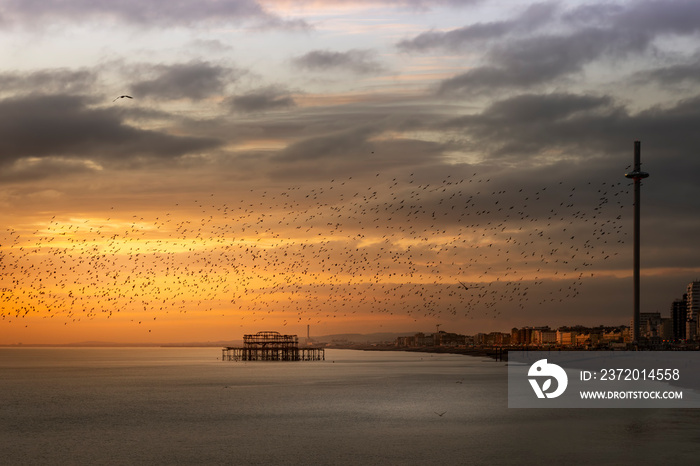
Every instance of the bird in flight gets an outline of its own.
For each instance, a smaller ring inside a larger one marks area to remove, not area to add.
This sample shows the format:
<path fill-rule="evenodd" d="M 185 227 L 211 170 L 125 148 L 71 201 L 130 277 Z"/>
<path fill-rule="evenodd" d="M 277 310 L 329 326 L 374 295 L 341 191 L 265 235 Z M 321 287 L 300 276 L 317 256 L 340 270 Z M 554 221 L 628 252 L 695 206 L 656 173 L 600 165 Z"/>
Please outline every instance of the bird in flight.
<path fill-rule="evenodd" d="M 113 102 L 119 99 L 125 98 L 132 99 L 134 98 L 128 95 L 122 95 L 118 97 L 116 97 L 113 101 Z"/>
<path fill-rule="evenodd" d="M 469 290 L 468 286 L 464 283 L 461 281 L 458 282 L 467 290 Z"/>
<path fill-rule="evenodd" d="M 446 411 L 441 413 L 436 412 L 434 413 L 441 417 L 446 413 Z"/>

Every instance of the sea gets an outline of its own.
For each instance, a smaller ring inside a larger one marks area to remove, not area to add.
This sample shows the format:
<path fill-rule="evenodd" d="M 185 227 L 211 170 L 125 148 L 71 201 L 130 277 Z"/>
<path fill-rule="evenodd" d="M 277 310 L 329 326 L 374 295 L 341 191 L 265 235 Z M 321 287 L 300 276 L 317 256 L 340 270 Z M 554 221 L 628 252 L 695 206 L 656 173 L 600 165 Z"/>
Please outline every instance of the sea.
<path fill-rule="evenodd" d="M 566 464 L 630 465 L 649 464 L 700 464 L 700 409 L 508 409 L 506 363 L 474 356 L 388 351 L 326 350 L 325 362 L 222 362 L 219 348 L 61 348 L 0 348 L 0 465 L 519 465 Z"/>

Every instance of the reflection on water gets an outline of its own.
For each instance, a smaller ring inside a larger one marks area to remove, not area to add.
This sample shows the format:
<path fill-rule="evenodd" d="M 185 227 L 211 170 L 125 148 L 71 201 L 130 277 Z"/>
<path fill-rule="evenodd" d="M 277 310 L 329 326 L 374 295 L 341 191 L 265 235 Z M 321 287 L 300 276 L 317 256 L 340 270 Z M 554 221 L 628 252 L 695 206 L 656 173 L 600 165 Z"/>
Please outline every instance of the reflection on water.
<path fill-rule="evenodd" d="M 575 464 L 664 464 L 672 461 L 693 465 L 700 453 L 700 410 L 507 409 L 507 372 L 504 363 L 464 356 L 395 352 L 367 352 L 327 349 L 325 362 L 274 362 L 242 363 L 218 361 L 219 348 L 21 348 L 0 348 L 1 393 L 0 454 L 4 464 L 465 464 L 536 464 L 541 462 Z"/>

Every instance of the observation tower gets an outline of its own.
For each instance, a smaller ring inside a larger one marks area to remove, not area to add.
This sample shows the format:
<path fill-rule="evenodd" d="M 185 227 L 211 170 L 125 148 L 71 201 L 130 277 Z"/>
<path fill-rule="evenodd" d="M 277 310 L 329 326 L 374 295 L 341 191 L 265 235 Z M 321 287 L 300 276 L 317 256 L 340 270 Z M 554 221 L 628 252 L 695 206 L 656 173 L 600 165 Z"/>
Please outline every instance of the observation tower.
<path fill-rule="evenodd" d="M 625 177 L 634 180 L 634 252 L 633 256 L 634 280 L 634 300 L 633 323 L 633 343 L 639 343 L 640 337 L 640 196 L 641 180 L 648 177 L 648 173 L 641 171 L 640 152 L 641 141 L 634 141 L 634 160 L 633 171 L 625 174 Z"/>

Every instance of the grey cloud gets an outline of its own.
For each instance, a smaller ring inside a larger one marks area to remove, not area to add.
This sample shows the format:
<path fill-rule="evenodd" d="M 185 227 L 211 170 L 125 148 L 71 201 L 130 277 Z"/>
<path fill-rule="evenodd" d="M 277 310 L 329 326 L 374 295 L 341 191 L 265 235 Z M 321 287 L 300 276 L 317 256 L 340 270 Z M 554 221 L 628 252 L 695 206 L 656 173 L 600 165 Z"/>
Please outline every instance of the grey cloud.
<path fill-rule="evenodd" d="M 96 165 L 84 160 L 62 157 L 55 157 L 51 156 L 43 158 L 21 159 L 17 160 L 10 166 L 4 167 L 0 175 L 0 180 L 16 183 L 43 179 L 49 177 L 67 177 L 73 175 L 90 174 L 94 174 L 100 170 Z"/>
<path fill-rule="evenodd" d="M 430 31 L 422 33 L 414 38 L 400 41 L 397 46 L 401 51 L 425 51 L 442 47 L 452 50 L 458 50 L 466 46 L 501 37 L 512 32 L 531 32 L 546 24 L 552 19 L 557 8 L 557 4 L 549 2 L 535 4 L 527 8 L 524 13 L 512 20 L 478 23 L 451 30 L 446 32 L 438 31 Z"/>
<path fill-rule="evenodd" d="M 6 25 L 34 25 L 59 21 L 70 22 L 82 22 L 87 19 L 102 18 L 106 20 L 115 20 L 142 26 L 189 26 L 197 22 L 212 22 L 216 23 L 229 22 L 254 21 L 263 25 L 288 29 L 308 29 L 309 25 L 301 19 L 288 21 L 269 12 L 255 0 L 182 0 L 166 3 L 156 0 L 127 0 L 100 2 L 89 0 L 44 1 L 9 0 L 3 4 L 3 20 Z"/>
<path fill-rule="evenodd" d="M 437 6 L 443 6 L 459 8 L 475 5 L 483 2 L 486 0 L 326 0 L 318 4 L 319 8 L 327 7 L 332 8 L 338 5 L 344 5 L 349 4 L 353 6 L 364 5 L 373 7 L 386 5 L 420 10 L 430 10 Z"/>
<path fill-rule="evenodd" d="M 382 140 L 371 140 L 373 136 L 380 134 L 378 130 L 366 127 L 359 127 L 324 136 L 311 137 L 290 145 L 271 159 L 273 163 L 269 172 L 274 179 L 314 179 L 341 176 L 351 176 L 388 171 L 407 170 L 418 167 L 433 170 L 437 167 L 444 167 L 443 159 L 447 146 L 441 143 L 404 138 L 398 138 Z"/>
<path fill-rule="evenodd" d="M 460 49 L 463 45 L 471 43 L 490 39 L 501 36 L 509 32 L 511 24 L 505 20 L 500 22 L 484 23 L 480 23 L 460 28 L 445 32 L 439 31 L 428 31 L 420 34 L 414 38 L 400 41 L 396 46 L 403 51 L 425 51 L 440 47 L 444 47 L 453 50 Z"/>
<path fill-rule="evenodd" d="M 366 74 L 380 72 L 383 68 L 374 58 L 374 53 L 369 50 L 365 50 L 353 49 L 346 52 L 336 52 L 325 50 L 315 50 L 294 59 L 293 62 L 298 67 L 314 71 L 321 71 L 337 69 L 351 71 L 360 74 Z"/>
<path fill-rule="evenodd" d="M 486 90 L 507 87 L 527 87 L 550 83 L 557 79 L 581 72 L 584 66 L 603 58 L 620 59 L 630 55 L 643 53 L 652 47 L 655 39 L 663 34 L 687 35 L 700 31 L 700 3 L 682 0 L 672 2 L 635 2 L 622 6 L 611 6 L 606 4 L 588 5 L 568 12 L 561 16 L 562 24 L 574 29 L 571 33 L 542 34 L 534 36 L 508 37 L 492 46 L 484 55 L 484 64 L 444 81 L 439 86 L 439 93 L 477 93 Z M 526 20 L 519 18 L 517 22 L 527 24 Z M 501 27 L 513 29 L 514 25 L 505 25 Z M 548 19 L 542 15 L 543 25 Z M 449 44 L 446 35 L 444 43 Z"/>
<path fill-rule="evenodd" d="M 511 87 L 523 87 L 546 83 L 571 73 L 581 71 L 583 66 L 619 45 L 617 32 L 598 29 L 586 29 L 570 35 L 543 35 L 495 47 L 488 53 L 489 65 L 475 68 L 467 72 L 446 80 L 440 84 L 439 93 L 469 92 L 478 92 L 486 88 Z M 634 47 L 642 48 L 647 44 L 643 42 L 634 42 Z"/>
<path fill-rule="evenodd" d="M 636 73 L 634 77 L 636 83 L 655 82 L 661 85 L 672 85 L 684 83 L 700 83 L 700 59 L 696 59 L 696 61 L 661 67 L 646 71 Z"/>
<path fill-rule="evenodd" d="M 227 84 L 235 80 L 236 72 L 232 69 L 200 61 L 196 61 L 184 64 L 140 66 L 141 72 L 148 74 L 155 74 L 155 78 L 142 80 L 131 85 L 130 92 L 141 97 L 149 97 L 169 99 L 179 99 L 184 98 L 197 100 L 206 98 L 210 96 L 223 93 Z"/>
<path fill-rule="evenodd" d="M 650 0 L 631 2 L 626 5 L 614 5 L 603 3 L 582 6 L 574 9 L 563 16 L 567 23 L 574 25 L 605 25 L 627 33 L 636 32 L 652 36 L 660 34 L 687 34 L 700 31 L 700 4 L 694 0 Z"/>
<path fill-rule="evenodd" d="M 412 128 L 430 128 L 426 121 L 419 121 L 412 117 L 394 117 L 393 111 L 383 108 L 374 113 L 367 109 L 361 113 L 340 107 L 327 109 L 307 115 L 303 111 L 295 121 L 308 123 L 307 128 L 300 127 L 296 133 L 303 136 L 269 158 L 271 163 L 269 173 L 276 178 L 315 179 L 319 177 L 357 175 L 398 169 L 407 170 L 413 167 L 435 167 L 444 165 L 444 157 L 450 146 L 448 143 L 422 140 L 398 136 L 395 132 L 408 125 Z M 309 123 L 318 119 L 318 123 Z"/>
<path fill-rule="evenodd" d="M 589 28 L 567 35 L 542 35 L 522 40 L 512 44 L 494 47 L 489 55 L 493 63 L 510 72 L 544 76 L 545 79 L 574 71 L 579 71 L 583 65 L 599 57 L 606 51 L 614 51 L 621 48 L 621 53 L 633 47 L 640 50 L 645 47 L 646 43 L 633 40 L 621 47 L 620 42 L 627 41 L 627 37 L 621 37 L 619 32 L 596 28 Z"/>
<path fill-rule="evenodd" d="M 191 45 L 195 48 L 204 52 L 217 53 L 227 53 L 231 52 L 235 48 L 218 40 L 212 39 L 207 40 L 205 39 L 196 39 L 191 42 Z"/>
<path fill-rule="evenodd" d="M 162 132 L 140 129 L 124 124 L 117 110 L 110 108 L 105 109 L 91 108 L 89 100 L 84 97 L 68 95 L 33 95 L 0 101 L 0 164 L 7 165 L 24 158 L 36 158 L 65 157 L 75 159 L 92 159 L 114 164 L 120 164 L 139 159 L 170 159 L 219 147 L 222 143 L 216 139 L 176 136 Z"/>
<path fill-rule="evenodd" d="M 643 138 L 648 145 L 663 148 L 664 157 L 681 165 L 692 171 L 691 166 L 700 169 L 700 161 L 688 155 L 700 152 L 700 135 L 696 130 L 700 125 L 700 96 L 681 101 L 668 108 L 656 107 L 634 114 L 608 97 L 579 96 L 568 94 L 518 96 L 495 103 L 481 113 L 450 120 L 446 125 L 467 134 L 475 147 L 479 147 L 487 158 L 504 159 L 515 159 L 526 164 L 529 157 L 535 159 L 552 152 L 582 160 L 614 153 L 628 146 L 633 139 Z"/>
<path fill-rule="evenodd" d="M 312 160 L 324 158 L 345 157 L 365 157 L 372 152 L 372 144 L 368 142 L 368 138 L 378 133 L 377 129 L 365 126 L 337 132 L 328 135 L 311 137 L 291 144 L 278 155 L 277 159 L 281 161 L 290 162 L 304 160 Z"/>
<path fill-rule="evenodd" d="M 611 105 L 612 99 L 607 96 L 598 97 L 563 93 L 554 93 L 545 95 L 525 94 L 495 102 L 482 113 L 480 117 L 494 121 L 498 121 L 509 124 L 521 121 L 530 123 L 543 120 L 549 122 L 565 119 L 573 115 Z"/>
<path fill-rule="evenodd" d="M 0 87 L 4 92 L 25 93 L 69 93 L 84 92 L 95 84 L 97 80 L 97 75 L 94 71 L 85 69 L 73 70 L 62 68 L 57 69 L 45 69 L 22 73 L 18 72 L 10 72 L 0 73 Z"/>
<path fill-rule="evenodd" d="M 289 92 L 273 86 L 252 91 L 246 94 L 232 97 L 228 102 L 232 109 L 238 111 L 246 113 L 253 112 L 259 112 L 284 108 L 294 107 L 296 104 Z"/>

